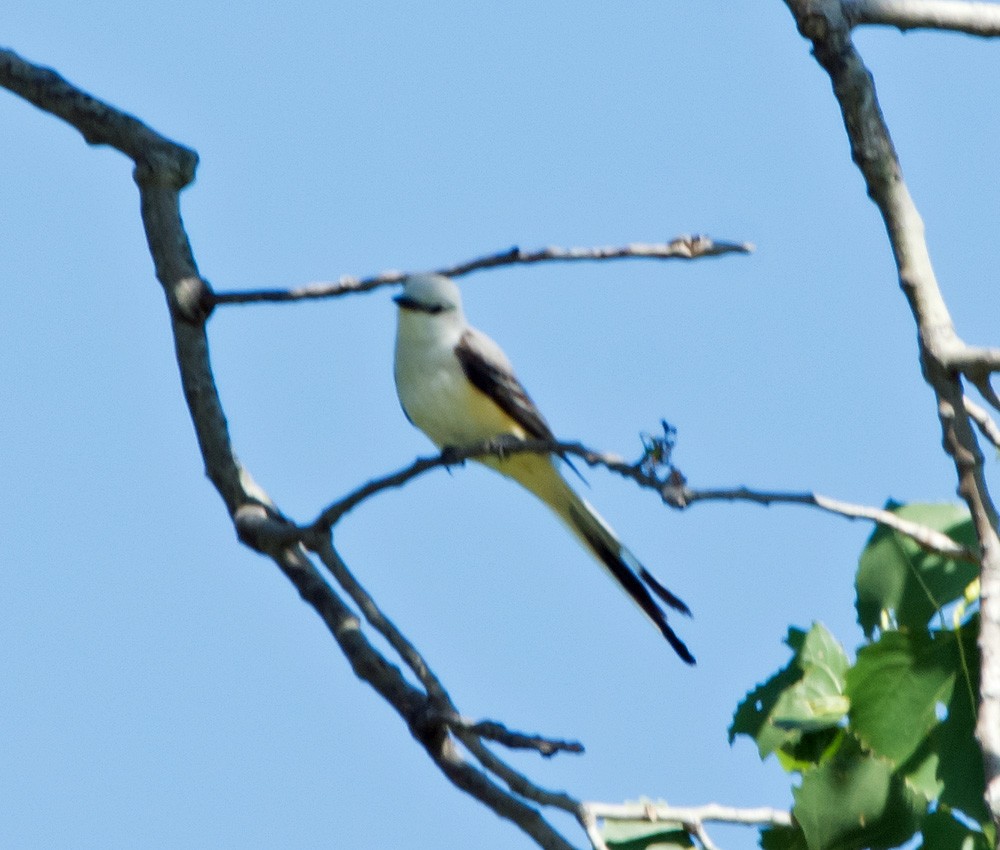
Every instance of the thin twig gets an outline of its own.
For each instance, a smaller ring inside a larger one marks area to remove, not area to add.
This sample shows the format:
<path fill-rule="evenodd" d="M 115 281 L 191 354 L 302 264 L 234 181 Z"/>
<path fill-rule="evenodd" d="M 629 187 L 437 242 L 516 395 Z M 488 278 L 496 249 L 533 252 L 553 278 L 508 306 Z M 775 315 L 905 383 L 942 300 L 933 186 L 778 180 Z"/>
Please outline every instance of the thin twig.
<path fill-rule="evenodd" d="M 609 849 L 600 831 L 597 817 L 587 808 L 586 804 L 581 804 L 578 809 L 577 813 L 577 818 L 584 830 L 592 846 L 593 850 L 609 850 Z"/>
<path fill-rule="evenodd" d="M 748 254 L 754 250 L 753 243 L 716 241 L 704 235 L 682 235 L 666 243 L 631 243 L 624 246 L 618 246 L 563 248 L 552 246 L 529 252 L 516 247 L 499 253 L 488 255 L 441 270 L 440 273 L 450 277 L 458 277 L 474 271 L 513 264 L 530 264 L 549 261 L 565 262 L 582 261 L 596 261 L 620 259 L 695 259 L 732 253 Z"/>
<path fill-rule="evenodd" d="M 700 820 L 695 822 L 685 823 L 685 826 L 688 830 L 690 834 L 693 834 L 705 850 L 719 850 L 718 846 L 711 839 L 704 825 Z"/>
<path fill-rule="evenodd" d="M 964 406 L 969 415 L 975 423 L 981 434 L 996 448 L 1000 451 L 1000 428 L 987 410 L 974 402 L 967 395 L 964 400 Z"/>
<path fill-rule="evenodd" d="M 359 608 L 367 621 L 383 636 L 417 677 L 434 705 L 439 705 L 443 709 L 455 709 L 445 688 L 421 654 L 383 612 L 371 596 L 353 575 L 334 548 L 328 535 L 315 535 L 305 540 L 308 548 L 314 551 L 326 568 Z"/>
<path fill-rule="evenodd" d="M 700 501 L 748 501 L 763 505 L 780 504 L 797 504 L 811 506 L 850 519 L 867 519 L 894 530 L 912 539 L 925 550 L 948 557 L 979 564 L 979 559 L 976 554 L 947 535 L 929 527 L 913 522 L 884 509 L 849 503 L 813 493 L 755 491 L 744 487 L 716 490 L 698 490 L 683 485 L 674 489 L 679 508 Z"/>
<path fill-rule="evenodd" d="M 535 734 L 529 734 L 510 730 L 504 724 L 490 720 L 473 720 L 454 713 L 441 713 L 440 720 L 454 730 L 468 732 L 481 739 L 494 741 L 510 749 L 526 749 L 533 750 L 548 758 L 559 752 L 584 753 L 584 747 L 580 742 L 548 738 Z"/>
<path fill-rule="evenodd" d="M 675 824 L 697 840 L 705 850 L 719 850 L 705 827 L 706 822 L 713 822 L 757 826 L 771 826 L 790 827 L 793 822 L 789 812 L 765 807 L 741 809 L 713 803 L 695 807 L 677 807 L 649 801 L 635 803 L 615 804 L 588 802 L 581 804 L 581 823 L 596 823 L 597 819 L 670 824 Z"/>
<path fill-rule="evenodd" d="M 862 24 L 889 25 L 904 31 L 918 28 L 957 31 L 972 35 L 986 37 L 1000 36 L 1000 4 L 959 0 L 842 0 L 845 15 L 852 26 Z"/>
<path fill-rule="evenodd" d="M 584 806 L 596 817 L 607 820 L 650 821 L 648 822 L 665 821 L 689 824 L 712 822 L 748 825 L 792 826 L 792 818 L 789 812 L 768 807 L 742 808 L 725 806 L 713 803 L 692 807 L 677 807 L 663 803 L 641 802 L 617 804 L 585 801 Z"/>
<path fill-rule="evenodd" d="M 481 453 L 486 454 L 490 453 L 490 447 L 478 446 L 465 452 L 450 452 L 418 458 L 409 465 L 395 472 L 371 480 L 329 506 L 310 524 L 310 528 L 321 530 L 331 528 L 347 513 L 366 499 L 384 490 L 402 486 L 412 479 L 429 470 L 458 464 Z"/>
<path fill-rule="evenodd" d="M 454 734 L 485 769 L 504 782 L 512 793 L 543 806 L 556 808 L 575 815 L 579 808 L 580 802 L 564 792 L 551 791 L 540 787 L 501 759 L 486 746 L 478 735 L 462 729 L 454 729 Z"/>
<path fill-rule="evenodd" d="M 680 236 L 668 243 L 636 243 L 615 247 L 581 247 L 571 248 L 549 247 L 533 251 L 524 251 L 517 247 L 432 271 L 451 277 L 459 277 L 475 271 L 509 265 L 546 262 L 599 261 L 623 259 L 689 260 L 732 253 L 746 254 L 755 250 L 751 243 L 717 242 L 705 236 Z M 312 283 L 291 289 L 267 289 L 214 293 L 212 297 L 215 305 L 272 302 L 284 302 L 333 297 L 370 291 L 376 288 L 402 282 L 410 273 L 397 270 L 388 270 L 376 275 L 365 277 L 343 276 L 336 281 Z"/>
<path fill-rule="evenodd" d="M 965 373 L 969 380 L 976 388 L 982 396 L 995 410 L 1000 411 L 1000 397 L 994 389 L 991 382 L 992 371 L 988 372 L 979 372 L 969 371 Z"/>
<path fill-rule="evenodd" d="M 509 746 L 533 749 L 547 756 L 559 750 L 582 752 L 583 745 L 511 732 L 495 721 L 465 722 L 447 691 L 419 652 L 383 612 L 349 570 L 332 545 L 328 532 L 314 532 L 305 539 L 337 581 L 353 600 L 367 620 L 390 644 L 425 687 L 430 698 L 429 703 L 407 716 L 412 729 L 422 730 L 417 736 L 420 741 L 433 730 L 448 728 L 484 769 L 504 782 L 513 794 L 539 804 L 575 813 L 580 802 L 564 793 L 544 790 L 498 757 L 484 745 L 482 738 L 487 737 Z M 548 825 L 543 821 L 537 828 L 540 835 Z M 523 810 L 515 809 L 515 814 L 523 814 Z M 281 539 L 286 532 L 278 531 Z"/>
<path fill-rule="evenodd" d="M 396 667 L 388 663 L 367 639 L 350 609 L 328 586 L 299 547 L 285 548 L 274 555 L 277 564 L 298 589 L 304 600 L 310 603 L 322 617 L 358 677 L 372 686 L 400 716 L 406 722 L 414 736 L 442 772 L 454 785 L 477 799 L 500 816 L 509 819 L 535 840 L 539 846 L 548 850 L 574 850 L 534 808 L 525 804 L 521 796 L 505 792 L 486 775 L 464 759 L 443 725 L 433 722 L 434 708 L 429 707 L 426 695 L 407 682 Z"/>
<path fill-rule="evenodd" d="M 486 442 L 466 447 L 449 448 L 438 455 L 418 458 L 408 466 L 367 483 L 326 508 L 308 528 L 315 530 L 328 529 L 364 500 L 386 489 L 398 487 L 431 469 L 458 465 L 467 460 L 489 455 L 501 456 L 521 452 L 569 454 L 580 458 L 591 467 L 601 466 L 635 482 L 643 488 L 654 490 L 668 506 L 681 510 L 699 502 L 718 501 L 745 501 L 763 505 L 782 504 L 809 506 L 850 519 L 866 519 L 893 529 L 912 539 L 929 552 L 978 563 L 977 555 L 941 532 L 898 516 L 884 509 L 846 502 L 810 492 L 762 491 L 744 487 L 705 489 L 691 488 L 675 469 L 663 478 L 648 471 L 643 461 L 630 464 L 617 455 L 598 452 L 578 442 L 536 440 L 518 441 L 503 440 Z"/>

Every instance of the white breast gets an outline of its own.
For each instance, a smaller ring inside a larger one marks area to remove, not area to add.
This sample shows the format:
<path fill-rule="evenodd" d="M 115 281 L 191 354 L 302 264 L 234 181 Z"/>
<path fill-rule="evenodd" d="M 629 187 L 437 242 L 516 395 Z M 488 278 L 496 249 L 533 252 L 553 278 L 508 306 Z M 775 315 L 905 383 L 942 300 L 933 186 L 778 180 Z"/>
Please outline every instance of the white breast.
<path fill-rule="evenodd" d="M 503 434 L 519 433 L 521 429 L 492 401 L 470 384 L 454 352 L 463 327 L 450 327 L 437 316 L 401 311 L 397 333 L 395 359 L 395 379 L 398 396 L 407 415 L 438 447 L 470 445 Z"/>

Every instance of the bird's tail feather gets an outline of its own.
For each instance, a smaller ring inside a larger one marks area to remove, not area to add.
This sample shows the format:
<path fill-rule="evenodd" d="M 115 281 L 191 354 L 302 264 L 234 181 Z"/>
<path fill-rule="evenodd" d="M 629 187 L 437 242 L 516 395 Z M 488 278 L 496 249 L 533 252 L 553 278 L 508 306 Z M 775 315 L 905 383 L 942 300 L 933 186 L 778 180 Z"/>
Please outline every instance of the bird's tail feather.
<path fill-rule="evenodd" d="M 620 541 L 596 510 L 573 490 L 547 457 L 543 466 L 538 455 L 512 455 L 495 464 L 495 468 L 518 481 L 548 505 L 591 552 L 611 576 L 657 628 L 682 660 L 693 665 L 696 659 L 670 626 L 654 595 L 671 608 L 690 617 L 690 610 L 682 600 L 657 581 Z"/>
<path fill-rule="evenodd" d="M 572 530 L 577 533 L 609 573 L 657 628 L 682 660 L 693 665 L 695 658 L 669 624 L 665 614 L 650 593 L 650 589 L 671 607 L 690 616 L 689 608 L 677 597 L 664 587 L 640 564 L 638 575 L 629 564 L 629 560 L 638 563 L 628 550 L 617 540 L 597 513 L 580 497 L 578 504 L 569 503 L 568 507 Z"/>

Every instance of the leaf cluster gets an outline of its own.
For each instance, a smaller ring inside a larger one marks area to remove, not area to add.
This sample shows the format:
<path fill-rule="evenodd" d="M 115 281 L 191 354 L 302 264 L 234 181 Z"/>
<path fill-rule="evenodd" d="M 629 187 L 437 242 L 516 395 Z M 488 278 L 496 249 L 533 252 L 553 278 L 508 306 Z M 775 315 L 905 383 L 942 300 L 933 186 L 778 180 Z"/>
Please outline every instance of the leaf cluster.
<path fill-rule="evenodd" d="M 978 666 L 978 612 L 966 605 L 976 578 L 976 566 L 927 552 L 901 533 L 879 526 L 863 549 L 856 578 L 856 610 L 865 638 L 852 663 L 839 642 L 818 622 L 807 631 L 791 628 L 785 640 L 793 654 L 788 664 L 746 695 L 734 715 L 729 736 L 746 735 L 754 740 L 762 759 L 773 755 L 799 782 L 794 788 L 793 827 L 764 829 L 760 845 L 767 850 L 853 850 L 895 847 L 918 835 L 923 850 L 985 850 L 996 841 L 983 799 L 983 766 L 974 737 Z M 943 532 L 974 550 L 975 537 L 968 514 L 954 505 L 888 505 L 890 511 Z"/>

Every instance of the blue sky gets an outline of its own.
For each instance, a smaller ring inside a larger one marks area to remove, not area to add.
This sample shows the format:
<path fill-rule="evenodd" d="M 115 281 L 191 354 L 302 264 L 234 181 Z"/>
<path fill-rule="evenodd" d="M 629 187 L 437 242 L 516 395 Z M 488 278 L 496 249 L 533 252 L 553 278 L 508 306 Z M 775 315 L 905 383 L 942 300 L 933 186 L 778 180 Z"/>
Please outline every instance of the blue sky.
<path fill-rule="evenodd" d="M 683 264 L 631 262 L 507 269 L 462 280 L 469 318 L 501 342 L 558 435 L 630 457 L 664 416 L 680 431 L 675 460 L 692 485 L 808 489 L 857 503 L 953 500 L 954 474 L 942 453 L 931 393 L 919 378 L 913 324 L 898 288 L 881 224 L 852 163 L 830 88 L 782 3 L 404 3 L 267 5 L 36 2 L 7 9 L 3 41 L 200 153 L 198 179 L 181 200 L 201 273 L 219 290 L 287 286 L 392 268 L 424 270 L 505 248 L 657 241 L 692 232 L 757 243 L 756 254 Z M 4 92 L 0 97 L 0 275 L 5 291 L 0 388 L 0 523 L 6 564 L 0 614 L 0 845 L 13 847 L 530 847 L 526 838 L 453 789 L 430 764 L 391 711 L 355 679 L 316 617 L 271 564 L 239 545 L 202 468 L 178 383 L 162 297 L 146 251 L 128 162 L 114 151 L 88 148 L 74 131 Z M 426 655 L 465 714 L 586 743 L 586 756 L 513 760 L 540 783 L 586 799 L 788 806 L 787 778 L 744 740 L 729 748 L 725 727 L 744 692 L 783 663 L 786 627 L 821 620 L 851 649 L 858 643 L 850 580 L 869 527 L 802 509 L 719 504 L 675 514 L 630 484 L 593 470 L 587 495 L 633 550 L 696 614 L 677 627 L 700 661 L 688 670 L 550 514 L 514 486 L 481 469 L 440 471 L 365 503 L 338 527 L 335 541 L 356 574 Z M 239 457 L 288 514 L 303 521 L 367 478 L 402 466 L 431 447 L 400 414 L 390 375 L 395 312 L 387 289 L 339 301 L 219 309 L 209 327 L 215 371 Z M 859 33 L 959 331 L 969 342 L 996 342 L 995 247 L 999 81 L 997 46 L 962 36 L 881 31 Z M 717 830 L 725 847 L 754 847 L 750 830 Z"/>

